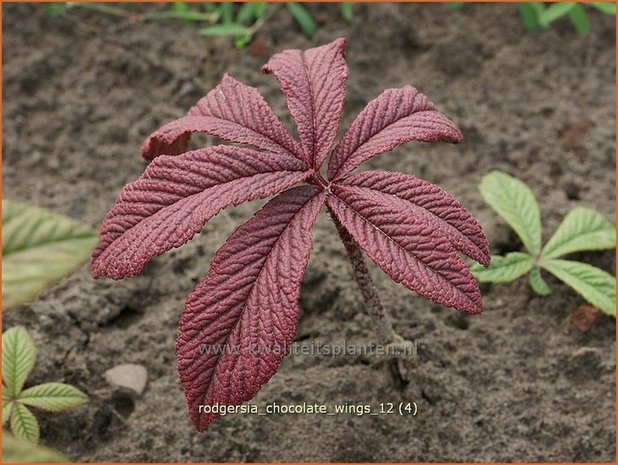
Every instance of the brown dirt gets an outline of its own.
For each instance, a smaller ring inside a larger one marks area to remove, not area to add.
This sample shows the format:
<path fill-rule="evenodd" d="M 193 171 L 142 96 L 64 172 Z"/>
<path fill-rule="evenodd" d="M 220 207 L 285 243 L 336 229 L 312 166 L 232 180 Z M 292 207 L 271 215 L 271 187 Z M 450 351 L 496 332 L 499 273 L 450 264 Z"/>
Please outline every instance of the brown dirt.
<path fill-rule="evenodd" d="M 162 123 L 179 116 L 227 72 L 259 88 L 282 116 L 285 106 L 272 77 L 261 75 L 259 68 L 271 53 L 289 47 L 303 48 L 344 35 L 349 39 L 348 58 L 350 72 L 345 123 L 384 88 L 413 83 L 461 126 L 467 141 L 458 146 L 412 144 L 372 161 L 371 166 L 415 173 L 450 190 L 482 221 L 495 254 L 520 248 L 517 239 L 482 201 L 476 187 L 481 177 L 491 169 L 502 169 L 525 180 L 540 198 L 546 239 L 569 209 L 582 204 L 614 217 L 615 29 L 613 19 L 592 13 L 593 31 L 588 37 L 578 37 L 567 22 L 535 34 L 525 33 L 513 6 L 476 4 L 454 13 L 442 5 L 357 5 L 353 24 L 343 22 L 335 5 L 311 5 L 320 29 L 313 43 L 302 36 L 282 10 L 259 32 L 261 42 L 250 51 L 231 48 L 229 40 L 200 38 L 193 27 L 179 23 L 138 24 L 82 10 L 50 20 L 39 5 L 4 5 L 4 196 L 63 213 L 97 226 L 121 187 L 145 168 L 137 150 L 144 137 Z M 213 220 L 205 233 L 181 249 L 154 260 L 143 276 L 119 282 L 91 280 L 86 267 L 30 305 L 4 315 L 5 328 L 21 323 L 29 328 L 41 352 L 30 382 L 58 380 L 78 385 L 93 398 L 88 406 L 59 415 L 40 414 L 43 442 L 80 461 L 613 461 L 615 457 L 615 321 L 606 317 L 584 335 L 570 324 L 569 315 L 583 301 L 559 281 L 546 277 L 554 292 L 547 298 L 535 297 L 525 281 L 484 288 L 485 313 L 478 317 L 467 317 L 424 301 L 372 269 L 383 299 L 401 335 L 418 341 L 418 356 L 407 364 L 410 382 L 395 381 L 385 363 L 366 357 L 289 357 L 254 401 L 260 405 L 272 402 L 362 403 L 417 401 L 417 417 L 336 415 L 228 416 L 214 423 L 204 435 L 192 430 L 175 369 L 174 343 L 178 318 L 185 296 L 207 272 L 210 258 L 231 231 L 255 210 L 259 202 L 228 211 Z M 315 246 L 303 291 L 298 340 L 326 343 L 364 343 L 375 337 L 333 227 L 323 215 L 314 229 Z M 144 396 L 136 401 L 111 389 L 102 377 L 105 370 L 119 363 L 142 363 L 151 376 Z M 577 257 L 614 272 L 613 252 L 581 254 Z"/>

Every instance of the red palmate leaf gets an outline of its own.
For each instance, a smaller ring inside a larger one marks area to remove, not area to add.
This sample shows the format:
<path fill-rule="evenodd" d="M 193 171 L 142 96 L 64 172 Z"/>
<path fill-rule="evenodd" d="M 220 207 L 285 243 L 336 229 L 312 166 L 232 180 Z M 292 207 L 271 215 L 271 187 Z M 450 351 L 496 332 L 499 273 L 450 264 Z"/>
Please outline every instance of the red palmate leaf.
<path fill-rule="evenodd" d="M 190 415 L 196 428 L 201 432 L 220 415 L 201 411 L 199 406 L 236 405 L 251 399 L 276 371 L 282 359 L 288 352 L 295 333 L 300 312 L 298 304 L 302 277 L 308 261 L 311 247 L 311 227 L 324 201 L 325 192 L 316 186 L 304 186 L 289 190 L 276 197 L 231 236 L 214 257 L 208 277 L 196 287 L 189 297 L 181 318 L 177 344 L 178 369 L 187 400 Z"/>
<path fill-rule="evenodd" d="M 256 90 L 227 77 L 183 117 L 156 130 L 143 144 L 143 157 L 153 160 L 139 179 L 124 188 L 101 226 L 101 240 L 92 257 L 92 275 L 119 278 L 139 274 L 153 257 L 185 243 L 201 230 L 206 222 L 224 207 L 279 194 L 234 233 L 216 253 L 207 276 L 188 297 L 181 319 L 177 343 L 178 370 L 194 426 L 202 432 L 218 415 L 199 406 L 237 405 L 252 398 L 277 370 L 293 339 L 300 311 L 298 305 L 301 282 L 311 247 L 311 228 L 323 202 L 357 245 L 396 281 L 427 298 L 468 313 L 481 312 L 480 289 L 456 252 L 460 251 L 487 266 L 489 259 L 487 241 L 477 221 L 451 196 L 438 187 L 410 175 L 374 171 L 350 174 L 360 163 L 409 141 L 461 141 L 461 132 L 413 87 L 386 90 L 360 113 L 331 154 L 328 171 L 330 183 L 321 177 L 320 168 L 330 153 L 340 122 L 348 70 L 344 60 L 345 38 L 306 51 L 288 50 L 275 55 L 262 69 L 278 79 L 301 141 L 296 142 Z M 255 147 L 216 146 L 186 153 L 193 132 L 203 132 L 232 143 Z M 292 187 L 303 180 L 310 185 Z"/>
<path fill-rule="evenodd" d="M 264 150 L 292 155 L 303 160 L 303 153 L 298 143 L 293 138 L 255 88 L 243 84 L 226 74 L 219 85 L 200 100 L 191 108 L 186 116 L 166 124 L 149 136 L 142 146 L 142 153 L 145 159 L 152 159 L 161 154 L 174 155 L 186 151 L 191 133 L 202 132 L 232 142 L 251 145 Z"/>
<path fill-rule="evenodd" d="M 346 40 L 341 38 L 326 45 L 304 51 L 296 50 L 287 50 L 272 57 L 262 69 L 268 73 L 273 73 L 279 82 L 291 114 L 296 123 L 300 139 L 311 168 L 319 169 L 331 148 L 340 123 L 348 71 L 344 58 Z"/>
<path fill-rule="evenodd" d="M 188 152 L 178 156 L 158 156 L 147 168 L 142 177 L 124 188 L 100 228 L 100 241 L 92 256 L 92 273 L 94 277 L 102 275 L 118 279 L 139 274 L 153 257 L 185 243 L 201 230 L 207 221 L 225 207 L 268 196 L 290 187 L 305 179 L 309 174 L 299 160 L 282 154 L 278 156 L 243 148 L 219 146 Z"/>
<path fill-rule="evenodd" d="M 334 180 L 346 174 L 368 159 L 392 149 L 404 143 L 412 141 L 431 142 L 443 141 L 456 143 L 462 140 L 462 134 L 453 123 L 436 110 L 435 106 L 412 86 L 406 86 L 400 89 L 388 89 L 369 103 L 353 122 L 334 150 L 329 161 L 328 174 L 329 179 Z"/>
<path fill-rule="evenodd" d="M 482 264 L 488 267 L 490 258 L 487 240 L 480 225 L 458 201 L 445 191 L 437 186 L 412 175 L 381 171 L 367 171 L 347 176 L 340 184 L 347 186 L 355 186 L 392 195 L 411 203 L 410 207 L 414 215 L 426 218 L 432 225 L 449 239 L 455 248 Z"/>
<path fill-rule="evenodd" d="M 394 280 L 423 296 L 443 305 L 456 308 L 467 313 L 480 313 L 482 306 L 480 292 L 475 280 L 468 268 L 456 254 L 448 238 L 440 232 L 432 221 L 410 209 L 410 205 L 398 198 L 367 189 L 334 185 L 333 190 L 334 195 L 328 197 L 327 204 L 332 212 L 370 258 Z"/>

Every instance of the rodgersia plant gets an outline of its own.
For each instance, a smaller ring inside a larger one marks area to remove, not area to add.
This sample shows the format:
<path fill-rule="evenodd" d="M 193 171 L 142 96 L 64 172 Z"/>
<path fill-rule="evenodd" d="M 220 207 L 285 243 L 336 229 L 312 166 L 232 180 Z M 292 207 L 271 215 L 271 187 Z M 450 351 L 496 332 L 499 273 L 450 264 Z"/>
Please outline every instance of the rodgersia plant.
<path fill-rule="evenodd" d="M 345 40 L 341 38 L 329 44 L 304 51 L 286 50 L 274 56 L 262 69 L 277 78 L 298 131 L 299 140 L 293 138 L 256 90 L 224 75 L 221 83 L 183 116 L 157 130 L 143 143 L 143 156 L 152 161 L 139 179 L 125 187 L 101 227 L 101 240 L 92 257 L 92 275 L 118 279 L 139 274 L 152 258 L 187 242 L 223 207 L 275 195 L 254 217 L 238 228 L 215 254 L 208 275 L 187 298 L 176 343 L 178 370 L 195 428 L 202 431 L 219 415 L 203 412 L 202 405 L 237 405 L 251 399 L 277 370 L 294 337 L 300 312 L 299 301 L 301 283 L 312 245 L 311 228 L 321 208 L 326 207 L 342 239 L 367 306 L 378 327 L 381 343 L 401 343 L 382 307 L 363 257 L 363 251 L 396 282 L 435 302 L 468 313 L 480 313 L 482 305 L 479 287 L 457 252 L 461 252 L 486 266 L 490 260 L 486 238 L 478 222 L 451 196 L 435 185 L 408 174 L 379 171 L 351 172 L 363 162 L 409 141 L 458 143 L 463 138 L 460 132 L 426 97 L 410 86 L 385 91 L 365 107 L 333 149 L 333 144 L 340 122 L 348 71 L 344 58 Z M 217 145 L 187 152 L 190 135 L 199 131 L 243 146 Z M 319 170 L 328 158 L 326 178 Z"/>

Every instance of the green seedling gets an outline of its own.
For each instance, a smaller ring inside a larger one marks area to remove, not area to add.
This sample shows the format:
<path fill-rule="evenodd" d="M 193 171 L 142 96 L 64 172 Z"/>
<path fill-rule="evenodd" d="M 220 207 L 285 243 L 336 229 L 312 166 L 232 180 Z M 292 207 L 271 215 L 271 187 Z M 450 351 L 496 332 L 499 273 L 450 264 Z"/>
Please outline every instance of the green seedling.
<path fill-rule="evenodd" d="M 252 40 L 255 34 L 266 22 L 269 17 L 283 5 L 277 4 L 270 5 L 266 2 L 234 3 L 229 2 L 196 4 L 189 2 L 177 2 L 171 3 L 168 9 L 160 11 L 150 11 L 141 13 L 113 5 L 102 3 L 91 3 L 52 3 L 45 6 L 46 11 L 50 17 L 55 18 L 65 14 L 71 9 L 87 9 L 110 15 L 127 19 L 134 22 L 148 21 L 179 20 L 189 24 L 199 24 L 198 34 L 205 36 L 223 36 L 232 38 L 236 47 L 241 48 L 247 46 Z M 309 11 L 300 3 L 290 3 L 284 5 L 304 34 L 309 38 L 313 37 L 317 29 L 315 21 Z M 341 4 L 341 15 L 348 22 L 353 22 L 353 3 L 345 2 Z"/>
<path fill-rule="evenodd" d="M 39 426 L 37 420 L 28 407 L 33 407 L 52 412 L 59 412 L 85 404 L 88 400 L 87 395 L 71 385 L 56 382 L 46 383 L 24 389 L 24 385 L 35 363 L 36 357 L 36 348 L 28 332 L 22 327 L 15 327 L 4 332 L 2 338 L 2 408 L 3 424 L 8 423 L 12 432 L 18 440 L 28 441 L 32 443 L 37 443 L 39 438 Z"/>
<path fill-rule="evenodd" d="M 556 21 L 564 17 L 568 17 L 574 28 L 579 34 L 584 35 L 588 33 L 591 28 L 588 14 L 584 5 L 608 15 L 616 15 L 616 5 L 612 2 L 594 2 L 590 3 L 576 2 L 563 2 L 551 3 L 547 6 L 541 2 L 532 2 L 530 3 L 519 3 L 518 8 L 522 21 L 526 29 L 533 31 L 543 28 L 547 28 Z M 465 4 L 465 2 L 457 2 L 448 4 L 447 8 L 452 11 L 460 10 Z"/>
<path fill-rule="evenodd" d="M 15 307 L 33 300 L 41 292 L 72 273 L 86 261 L 98 240 L 98 234 L 94 229 L 63 216 L 43 209 L 9 201 L 3 199 L 2 220 L 3 235 L 2 248 L 2 292 L 4 309 Z"/>
<path fill-rule="evenodd" d="M 606 272 L 588 264 L 559 258 L 573 253 L 582 251 L 614 249 L 616 245 L 616 233 L 615 226 L 594 210 L 578 207 L 569 212 L 548 242 L 542 247 L 542 232 L 539 206 L 531 190 L 521 181 L 502 172 L 494 171 L 484 177 L 480 185 L 480 190 L 484 199 L 495 212 L 508 223 L 520 238 L 527 252 L 512 252 L 504 256 L 492 256 L 490 268 L 473 265 L 472 272 L 480 282 L 503 283 L 510 282 L 529 273 L 529 284 L 537 294 L 546 295 L 550 294 L 550 289 L 541 276 L 541 269 L 551 273 L 571 287 L 587 301 L 607 314 L 615 317 L 616 301 L 615 277 Z"/>

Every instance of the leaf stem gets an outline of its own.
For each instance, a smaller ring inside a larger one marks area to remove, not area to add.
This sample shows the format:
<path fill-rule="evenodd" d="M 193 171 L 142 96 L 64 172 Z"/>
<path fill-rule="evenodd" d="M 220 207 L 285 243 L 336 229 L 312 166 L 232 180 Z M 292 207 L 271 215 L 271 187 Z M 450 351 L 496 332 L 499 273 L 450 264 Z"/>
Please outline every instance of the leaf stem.
<path fill-rule="evenodd" d="M 394 332 L 390 317 L 383 307 L 372 279 L 362 252 L 355 241 L 339 221 L 333 213 L 329 211 L 330 215 L 333 220 L 345 248 L 352 267 L 353 276 L 360 289 L 367 309 L 371 317 L 375 324 L 379 341 L 383 345 L 402 342 L 404 340 Z"/>

